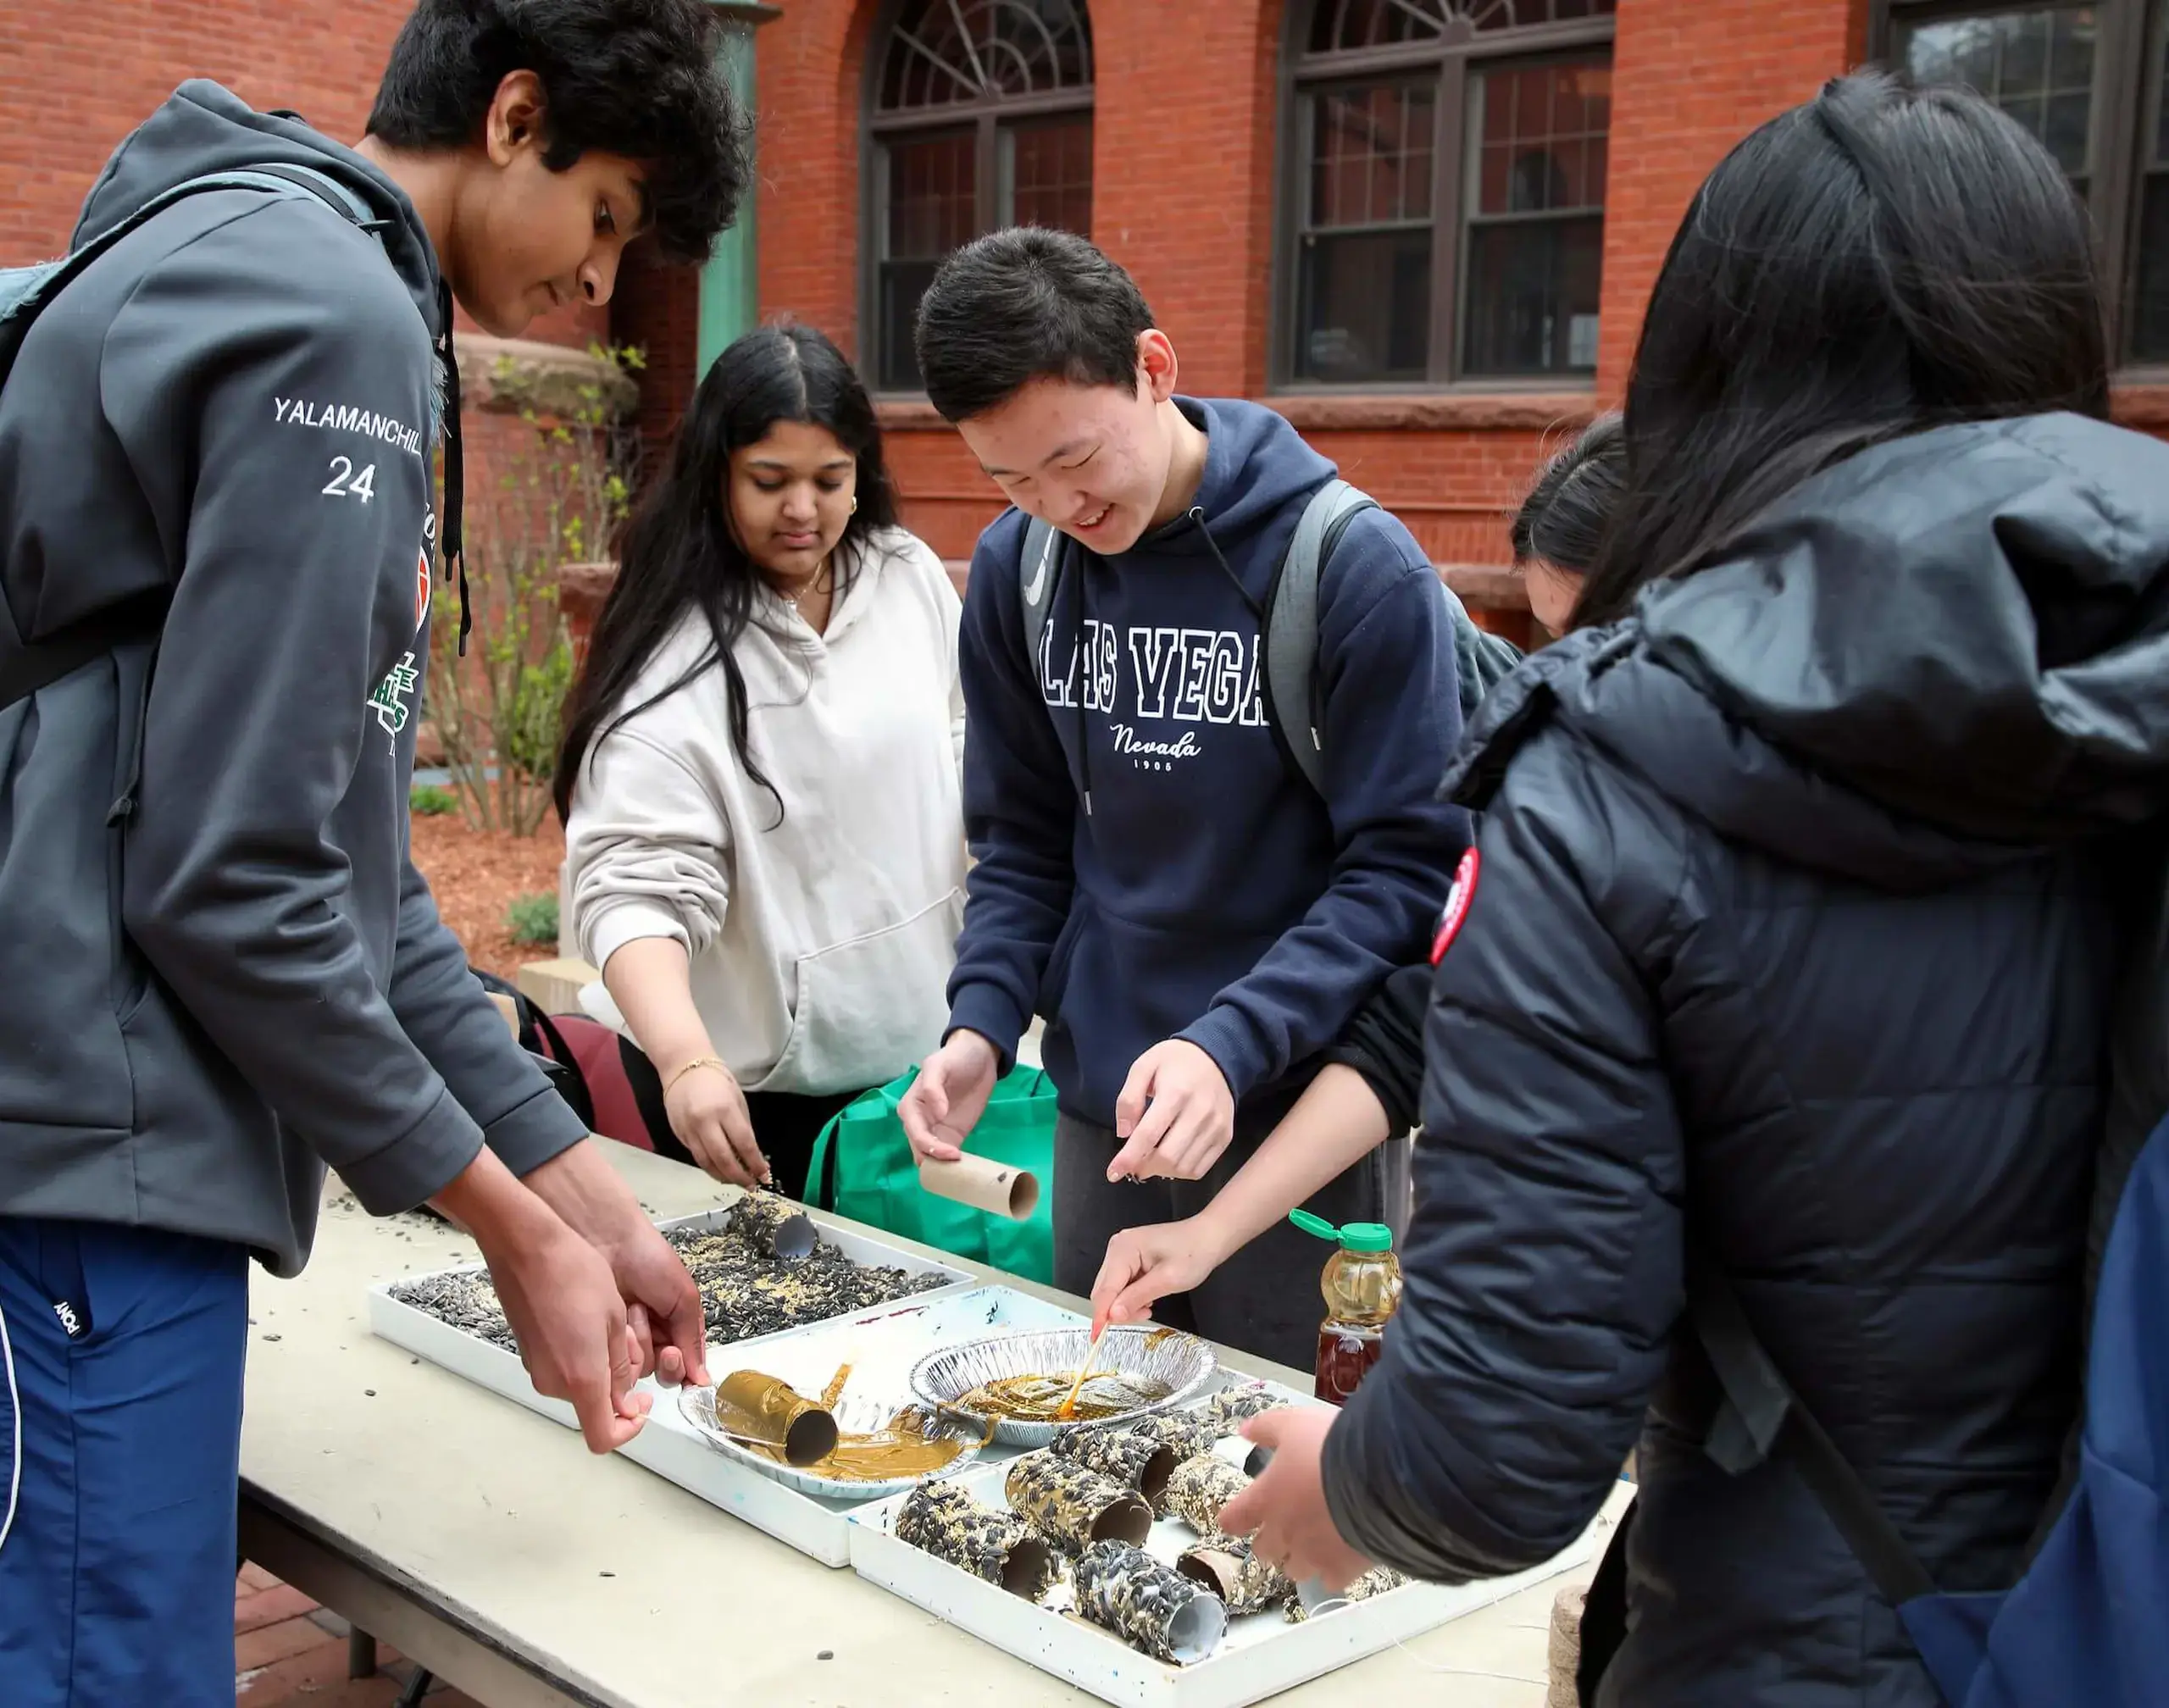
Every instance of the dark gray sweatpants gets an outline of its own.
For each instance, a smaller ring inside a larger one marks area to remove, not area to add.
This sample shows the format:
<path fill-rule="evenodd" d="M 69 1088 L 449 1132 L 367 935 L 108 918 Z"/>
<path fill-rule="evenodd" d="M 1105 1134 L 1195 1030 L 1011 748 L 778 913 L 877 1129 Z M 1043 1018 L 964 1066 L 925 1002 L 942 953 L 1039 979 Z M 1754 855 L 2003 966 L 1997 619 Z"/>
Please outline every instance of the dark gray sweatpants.
<path fill-rule="evenodd" d="M 1283 1221 L 1238 1251 L 1195 1289 L 1157 1301 L 1154 1320 L 1307 1372 L 1314 1367 L 1318 1330 L 1325 1311 L 1318 1279 L 1334 1247 Z M 1089 1295 L 1114 1234 L 1128 1228 L 1187 1217 L 1201 1211 L 1242 1166 L 1266 1135 L 1239 1124 L 1236 1138 L 1204 1180 L 1107 1181 L 1106 1170 L 1119 1146 L 1112 1130 L 1062 1115 L 1057 1125 L 1053 1201 L 1055 1286 L 1074 1294 Z M 1406 1232 L 1409 1206 L 1408 1139 L 1390 1140 L 1309 1200 L 1304 1207 L 1333 1223 L 1385 1222 L 1399 1238 Z"/>

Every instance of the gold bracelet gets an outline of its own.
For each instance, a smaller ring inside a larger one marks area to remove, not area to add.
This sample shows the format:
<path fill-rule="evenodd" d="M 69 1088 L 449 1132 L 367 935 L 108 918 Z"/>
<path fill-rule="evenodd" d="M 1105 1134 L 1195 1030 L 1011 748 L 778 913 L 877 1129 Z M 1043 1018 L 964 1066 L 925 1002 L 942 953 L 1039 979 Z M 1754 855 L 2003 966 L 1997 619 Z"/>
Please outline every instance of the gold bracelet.
<path fill-rule="evenodd" d="M 726 1062 L 712 1055 L 697 1057 L 682 1065 L 663 1085 L 663 1093 L 667 1096 L 679 1081 L 687 1074 L 697 1068 L 710 1068 L 729 1074 L 730 1071 Z"/>

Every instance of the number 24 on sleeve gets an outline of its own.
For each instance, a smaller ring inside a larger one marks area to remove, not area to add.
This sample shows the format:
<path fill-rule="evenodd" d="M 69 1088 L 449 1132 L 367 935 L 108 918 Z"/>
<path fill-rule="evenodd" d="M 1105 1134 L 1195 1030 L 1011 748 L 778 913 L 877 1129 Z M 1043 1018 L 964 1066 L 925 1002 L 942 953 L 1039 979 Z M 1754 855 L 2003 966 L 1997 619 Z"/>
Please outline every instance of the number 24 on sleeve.
<path fill-rule="evenodd" d="M 366 505 L 373 497 L 376 466 L 372 463 L 356 474 L 352 461 L 343 456 L 333 458 L 330 466 L 331 479 L 321 490 L 324 496 L 358 498 Z"/>

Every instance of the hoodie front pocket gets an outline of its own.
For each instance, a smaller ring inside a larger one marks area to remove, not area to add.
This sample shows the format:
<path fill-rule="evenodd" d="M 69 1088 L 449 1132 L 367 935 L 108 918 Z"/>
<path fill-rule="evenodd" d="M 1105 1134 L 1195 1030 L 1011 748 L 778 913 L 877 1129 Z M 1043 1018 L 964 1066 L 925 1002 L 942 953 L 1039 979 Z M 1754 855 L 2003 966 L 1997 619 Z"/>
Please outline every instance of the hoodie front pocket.
<path fill-rule="evenodd" d="M 0 1121 L 19 1125 L 128 1131 L 133 1127 L 135 1099 L 117 1009 L 139 979 L 138 962 L 120 928 L 118 861 L 122 829 L 112 819 L 125 750 L 123 673 L 110 658 L 75 673 L 0 714 Z"/>
<path fill-rule="evenodd" d="M 814 1095 L 853 1090 L 884 1084 L 915 1065 L 938 1046 L 947 1020 L 947 986 L 962 918 L 962 891 L 953 889 L 939 901 L 892 926 L 799 958 L 796 963 L 796 998 L 786 1043 L 774 1068 L 751 1090 Z"/>

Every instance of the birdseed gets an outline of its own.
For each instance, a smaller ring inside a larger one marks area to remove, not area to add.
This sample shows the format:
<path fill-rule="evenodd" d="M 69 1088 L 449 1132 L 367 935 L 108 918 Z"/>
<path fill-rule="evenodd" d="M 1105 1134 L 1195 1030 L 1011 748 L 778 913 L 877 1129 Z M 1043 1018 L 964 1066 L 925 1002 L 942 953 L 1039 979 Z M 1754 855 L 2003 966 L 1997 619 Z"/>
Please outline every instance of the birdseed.
<path fill-rule="evenodd" d="M 916 1274 L 895 1267 L 860 1265 L 824 1238 L 805 1259 L 786 1260 L 763 1255 L 754 1243 L 754 1229 L 735 1224 L 719 1232 L 688 1228 L 664 1231 L 702 1293 L 709 1344 L 720 1345 L 829 1319 L 940 1287 L 945 1278 L 938 1273 Z M 475 1268 L 421 1277 L 396 1284 L 391 1296 L 474 1337 L 515 1352 L 518 1345 L 486 1270 Z"/>
<path fill-rule="evenodd" d="M 1202 1652 L 1183 1655 L 1172 1635 L 1177 1616 L 1195 1602 L 1218 1603 L 1218 1597 L 1137 1547 L 1118 1542 L 1100 1542 L 1087 1550 L 1074 1567 L 1078 1611 L 1148 1655 L 1174 1665 L 1204 1658 Z M 1224 1609 L 1218 1626 L 1224 1631 Z"/>
<path fill-rule="evenodd" d="M 924 1483 L 907 1498 L 896 1517 L 895 1533 L 899 1539 L 988 1582 L 1035 1602 L 1051 1588 L 1057 1574 L 1058 1556 L 1019 1516 L 982 1505 L 954 1483 Z"/>

